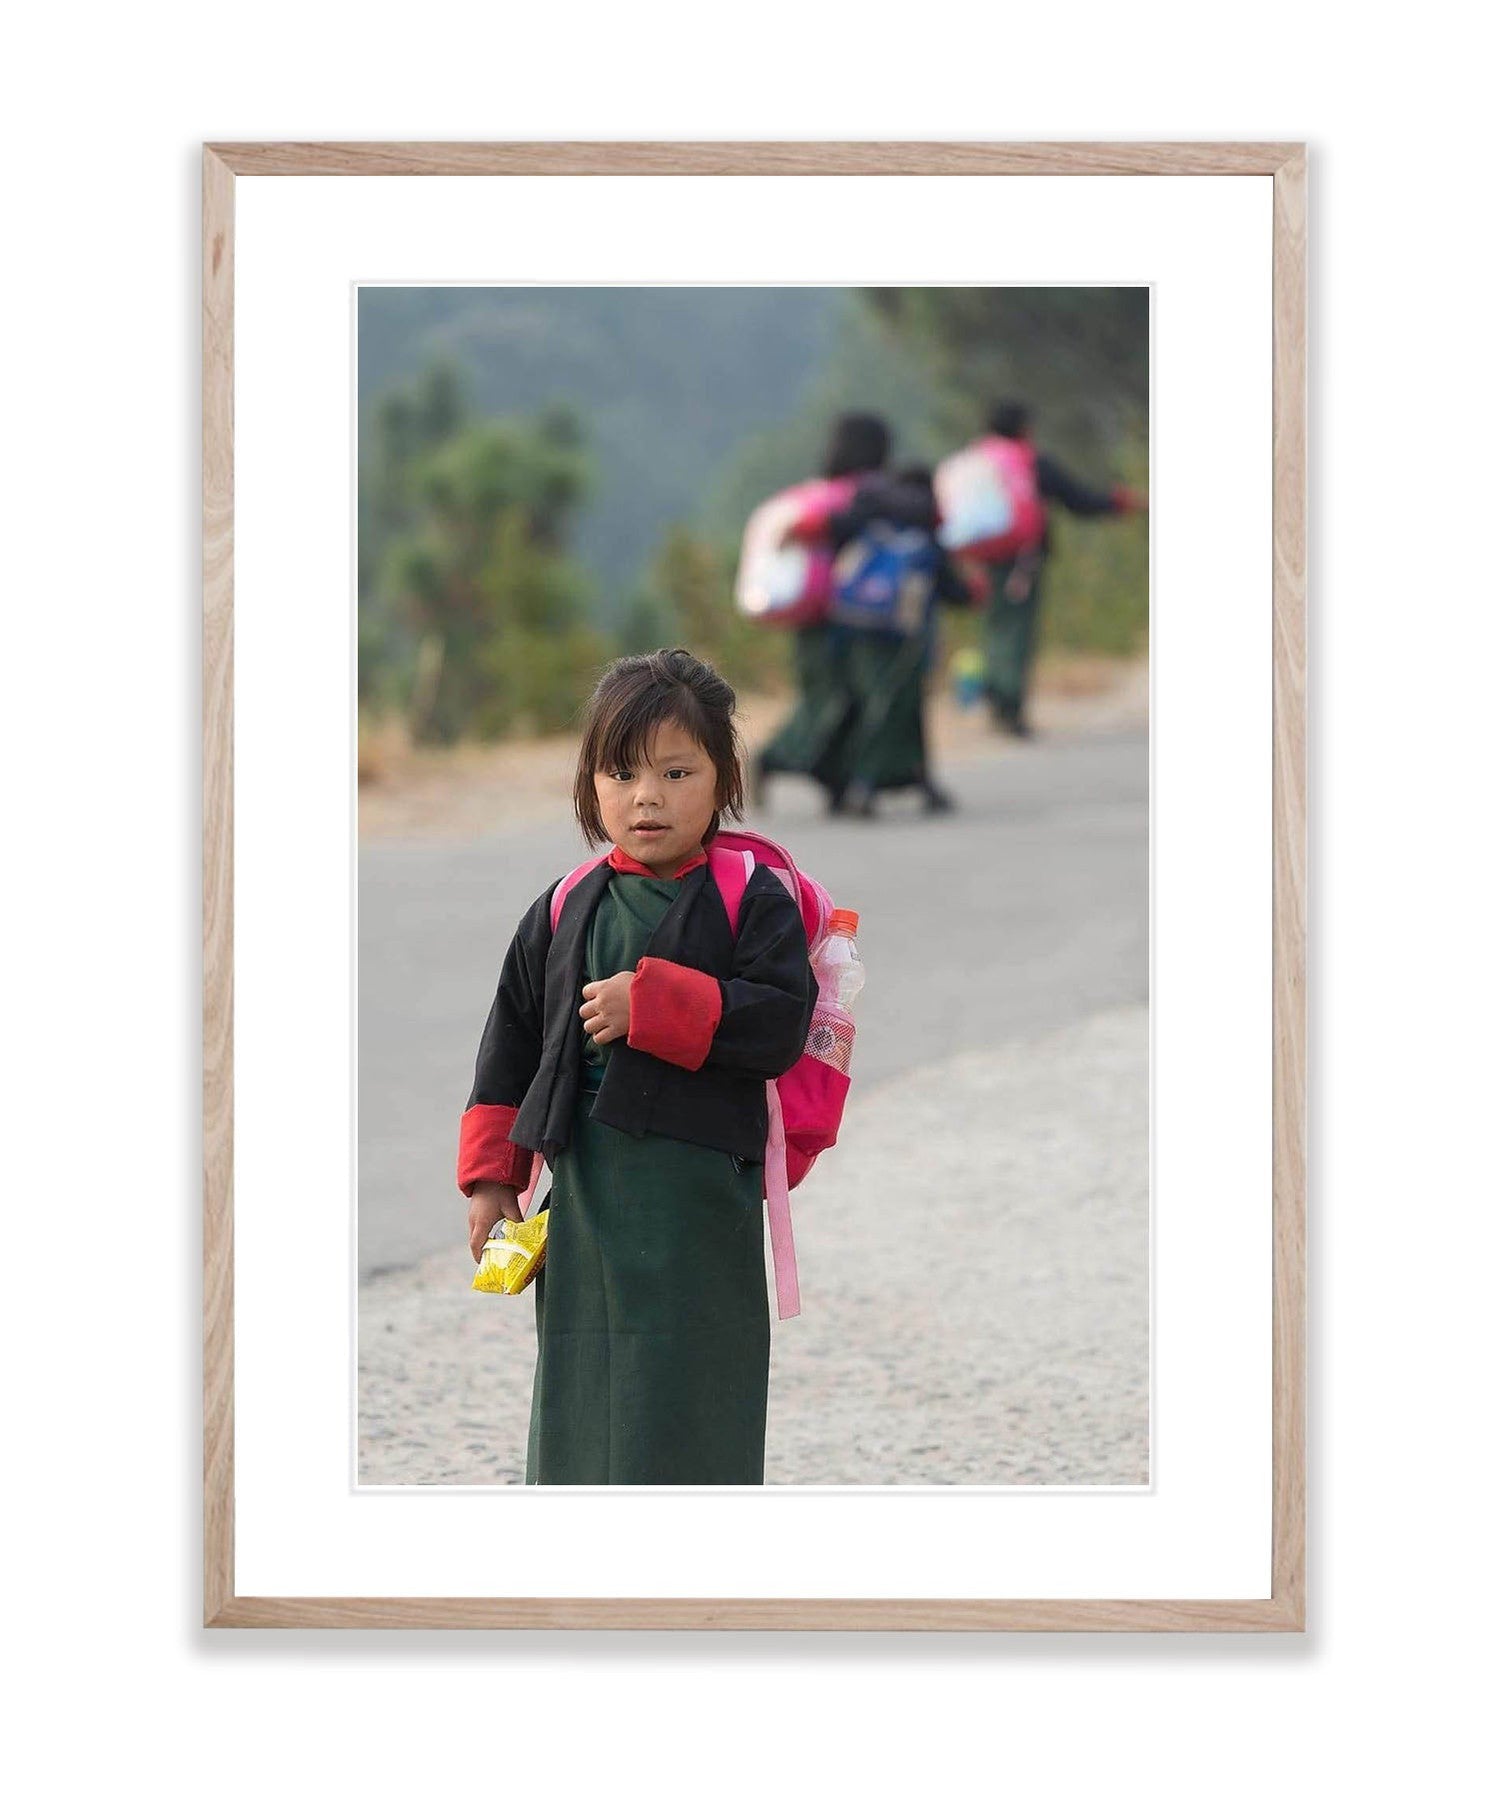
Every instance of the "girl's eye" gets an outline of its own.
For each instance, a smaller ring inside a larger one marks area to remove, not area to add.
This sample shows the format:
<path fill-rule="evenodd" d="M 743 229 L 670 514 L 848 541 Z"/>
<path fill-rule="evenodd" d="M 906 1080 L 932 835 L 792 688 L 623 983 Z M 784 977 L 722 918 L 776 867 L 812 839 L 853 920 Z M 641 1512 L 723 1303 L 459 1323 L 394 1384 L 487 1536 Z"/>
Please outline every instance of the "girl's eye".
<path fill-rule="evenodd" d="M 686 778 L 690 771 L 683 769 L 671 769 L 667 771 L 667 780 L 674 780 Z"/>
<path fill-rule="evenodd" d="M 611 778 L 617 781 L 627 781 L 632 778 L 631 771 L 627 769 L 616 769 L 611 772 Z"/>

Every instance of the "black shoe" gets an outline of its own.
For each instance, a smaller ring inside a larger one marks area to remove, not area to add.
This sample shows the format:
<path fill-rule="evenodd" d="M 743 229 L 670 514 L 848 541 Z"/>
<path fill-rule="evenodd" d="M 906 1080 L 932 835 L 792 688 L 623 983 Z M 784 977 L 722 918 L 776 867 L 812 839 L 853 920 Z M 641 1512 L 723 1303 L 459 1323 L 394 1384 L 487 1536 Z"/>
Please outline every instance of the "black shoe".
<path fill-rule="evenodd" d="M 874 791 L 868 784 L 861 781 L 855 781 L 848 786 L 843 797 L 841 810 L 849 816 L 865 819 L 872 819 L 876 812 L 876 797 Z"/>
<path fill-rule="evenodd" d="M 923 785 L 923 804 L 925 812 L 929 814 L 938 814 L 950 812 L 955 809 L 955 802 L 949 793 L 929 781 Z"/>

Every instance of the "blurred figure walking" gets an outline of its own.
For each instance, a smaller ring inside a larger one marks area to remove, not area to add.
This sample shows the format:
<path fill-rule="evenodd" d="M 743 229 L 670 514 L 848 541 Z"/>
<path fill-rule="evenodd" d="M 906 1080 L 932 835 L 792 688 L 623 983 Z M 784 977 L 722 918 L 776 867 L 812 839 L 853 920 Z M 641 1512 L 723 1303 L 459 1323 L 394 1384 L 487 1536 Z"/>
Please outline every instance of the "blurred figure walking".
<path fill-rule="evenodd" d="M 851 709 L 836 757 L 845 813 L 872 818 L 879 792 L 917 787 L 928 812 L 951 811 L 953 802 L 930 774 L 924 712 L 926 676 L 933 660 L 938 604 L 970 607 L 973 595 L 937 541 L 938 515 L 930 469 L 912 465 L 893 477 L 880 473 L 866 479 L 847 508 L 830 521 L 829 534 L 835 550 L 830 617 Z"/>
<path fill-rule="evenodd" d="M 1025 707 L 1036 647 L 1045 562 L 1052 546 L 1046 503 L 1055 502 L 1077 517 L 1119 516 L 1145 510 L 1144 497 L 1121 485 L 1107 491 L 1087 487 L 1032 443 L 1030 409 L 1018 401 L 1004 401 L 994 407 L 989 420 L 990 433 L 939 467 L 936 484 L 944 515 L 943 541 L 953 553 L 985 564 L 990 589 L 981 636 L 985 663 L 983 686 L 997 725 L 1019 737 L 1031 734 Z M 955 501 L 966 472 L 992 466 L 1007 529 L 998 530 L 993 519 L 970 527 L 962 521 L 963 506 Z"/>
<path fill-rule="evenodd" d="M 847 635 L 828 623 L 825 598 L 814 619 L 795 628 L 792 662 L 799 695 L 793 711 L 751 764 L 750 797 L 756 806 L 764 804 L 769 776 L 784 773 L 805 774 L 822 785 L 830 812 L 841 810 L 848 781 L 847 746 L 858 704 L 849 680 Z M 821 484 L 808 484 L 805 501 L 790 534 L 797 542 L 826 552 L 832 548 L 834 520 L 845 516 L 871 481 L 880 480 L 886 506 L 927 517 L 930 502 L 914 501 L 882 475 L 892 446 L 886 421 L 873 413 L 849 412 L 835 419 L 823 463 Z"/>

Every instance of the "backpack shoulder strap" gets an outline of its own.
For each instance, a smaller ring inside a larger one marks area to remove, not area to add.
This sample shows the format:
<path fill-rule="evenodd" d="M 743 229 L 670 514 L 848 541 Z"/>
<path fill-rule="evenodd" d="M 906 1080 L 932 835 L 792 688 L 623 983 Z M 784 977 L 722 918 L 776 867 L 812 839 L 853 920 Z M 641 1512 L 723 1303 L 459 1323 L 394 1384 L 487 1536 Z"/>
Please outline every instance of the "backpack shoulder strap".
<path fill-rule="evenodd" d="M 742 829 L 719 833 L 713 848 L 737 855 L 748 851 L 753 861 L 767 868 L 785 888 L 800 909 L 810 945 L 815 945 L 823 933 L 832 910 L 831 898 L 819 884 L 799 872 L 791 855 L 783 846 L 760 833 Z"/>
<path fill-rule="evenodd" d="M 756 861 L 752 851 L 712 847 L 708 853 L 710 869 L 725 907 L 732 935 L 737 937 L 739 916 L 745 891 Z"/>
<path fill-rule="evenodd" d="M 579 881 L 607 858 L 608 851 L 591 858 L 574 869 L 559 881 L 552 895 L 550 910 L 551 930 L 555 933 L 566 898 Z"/>

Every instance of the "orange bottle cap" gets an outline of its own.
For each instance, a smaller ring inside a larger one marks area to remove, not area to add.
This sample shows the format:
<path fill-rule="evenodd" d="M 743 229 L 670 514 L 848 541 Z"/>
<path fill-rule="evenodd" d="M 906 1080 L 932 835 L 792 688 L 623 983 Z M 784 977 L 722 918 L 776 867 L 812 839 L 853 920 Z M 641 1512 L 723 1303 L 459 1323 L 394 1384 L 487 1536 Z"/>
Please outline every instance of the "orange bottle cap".
<path fill-rule="evenodd" d="M 859 923 L 859 915 L 856 911 L 845 909 L 834 909 L 830 916 L 828 927 L 830 931 L 844 931 L 851 934 L 856 933 Z"/>

